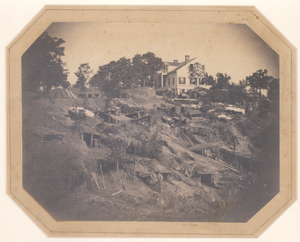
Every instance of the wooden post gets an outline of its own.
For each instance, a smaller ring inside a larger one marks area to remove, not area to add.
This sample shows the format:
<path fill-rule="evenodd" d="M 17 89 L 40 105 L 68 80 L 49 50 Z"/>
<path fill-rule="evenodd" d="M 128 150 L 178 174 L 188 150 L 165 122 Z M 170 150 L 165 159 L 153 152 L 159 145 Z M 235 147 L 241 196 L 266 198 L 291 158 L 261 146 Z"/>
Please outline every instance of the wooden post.
<path fill-rule="evenodd" d="M 102 168 L 102 164 L 100 164 L 100 168 L 102 180 L 104 188 L 105 188 L 105 184 L 104 179 Z"/>
<path fill-rule="evenodd" d="M 133 180 L 135 180 L 135 167 L 136 159 L 136 155 L 137 151 L 136 153 L 137 148 L 135 143 L 134 148 L 134 155 L 135 155 L 134 159 L 134 163 L 133 176 Z"/>
<path fill-rule="evenodd" d="M 82 140 L 84 140 L 84 133 L 82 133 Z"/>
<path fill-rule="evenodd" d="M 121 181 L 123 188 L 124 186 L 124 173 L 125 173 L 123 169 L 121 172 Z"/>
<path fill-rule="evenodd" d="M 93 134 L 91 134 L 91 147 L 93 147 Z"/>
<path fill-rule="evenodd" d="M 119 182 L 119 163 L 117 161 L 117 179 Z"/>
<path fill-rule="evenodd" d="M 134 164 L 133 175 L 133 182 L 135 179 L 135 162 L 134 160 Z"/>
<path fill-rule="evenodd" d="M 93 172 L 91 172 L 91 174 L 99 190 L 101 190 L 97 180 L 97 177 L 95 173 Z"/>

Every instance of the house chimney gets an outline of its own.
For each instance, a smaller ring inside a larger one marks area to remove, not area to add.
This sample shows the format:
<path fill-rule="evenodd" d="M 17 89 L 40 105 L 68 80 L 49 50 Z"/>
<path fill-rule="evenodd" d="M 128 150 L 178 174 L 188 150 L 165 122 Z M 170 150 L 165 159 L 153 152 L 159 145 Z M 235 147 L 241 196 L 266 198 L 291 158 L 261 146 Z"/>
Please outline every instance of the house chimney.
<path fill-rule="evenodd" d="M 173 60 L 174 65 L 175 64 L 178 64 L 178 60 Z"/>
<path fill-rule="evenodd" d="M 189 55 L 185 55 L 185 63 L 186 65 L 189 61 L 190 56 Z"/>

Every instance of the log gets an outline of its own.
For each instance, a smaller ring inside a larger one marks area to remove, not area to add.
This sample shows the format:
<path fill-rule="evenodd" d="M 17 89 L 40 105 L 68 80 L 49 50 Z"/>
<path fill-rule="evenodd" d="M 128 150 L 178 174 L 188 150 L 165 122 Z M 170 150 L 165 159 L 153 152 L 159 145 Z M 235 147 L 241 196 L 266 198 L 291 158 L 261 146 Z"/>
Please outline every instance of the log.
<path fill-rule="evenodd" d="M 100 168 L 102 180 L 103 186 L 105 188 L 104 176 L 103 175 L 102 166 L 100 163 Z"/>
<path fill-rule="evenodd" d="M 183 199 L 184 197 L 178 190 L 177 192 Z"/>
<path fill-rule="evenodd" d="M 135 179 L 135 161 L 134 163 L 133 176 L 133 182 Z"/>
<path fill-rule="evenodd" d="M 182 130 L 181 131 L 184 136 L 188 141 L 191 145 L 195 145 L 193 143 Z"/>
<path fill-rule="evenodd" d="M 117 161 L 117 181 L 119 181 L 119 163 Z"/>
<path fill-rule="evenodd" d="M 142 120 L 149 119 L 150 117 L 150 115 L 145 116 L 143 117 L 130 120 L 132 122 L 136 122 Z"/>
<path fill-rule="evenodd" d="M 237 170 L 231 167 L 226 163 L 219 159 L 214 161 L 217 162 L 229 169 L 231 170 L 239 173 L 240 171 Z"/>
<path fill-rule="evenodd" d="M 99 190 L 101 190 L 97 180 L 97 177 L 95 173 L 93 172 L 91 172 L 91 174 Z"/>
<path fill-rule="evenodd" d="M 122 190 L 119 191 L 111 195 L 112 196 L 114 196 L 124 191 Z"/>

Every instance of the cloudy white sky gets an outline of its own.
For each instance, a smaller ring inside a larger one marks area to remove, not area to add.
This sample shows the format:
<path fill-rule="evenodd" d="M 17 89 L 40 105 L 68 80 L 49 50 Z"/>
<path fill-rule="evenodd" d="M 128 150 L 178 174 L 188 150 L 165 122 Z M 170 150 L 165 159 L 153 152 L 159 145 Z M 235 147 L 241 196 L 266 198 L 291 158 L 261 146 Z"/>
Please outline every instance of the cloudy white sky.
<path fill-rule="evenodd" d="M 199 62 L 204 65 L 209 75 L 215 76 L 218 72 L 225 73 L 231 76 L 231 81 L 237 82 L 259 69 L 267 69 L 270 75 L 278 78 L 279 74 L 279 59 L 277 54 L 259 37 L 246 25 L 242 24 L 210 24 L 156 23 L 150 24 L 136 23 L 52 23 L 47 30 L 52 37 L 57 37 L 62 38 L 66 41 L 65 45 L 65 55 L 63 59 L 67 64 L 67 68 L 70 71 L 69 78 L 70 83 L 75 83 L 76 77 L 74 74 L 80 64 L 88 62 L 95 73 L 100 66 L 122 57 L 131 58 L 136 54 L 142 54 L 148 52 L 152 52 L 164 61 L 169 61 L 178 60 L 179 62 L 184 61 L 184 56 L 189 54 L 191 58 L 197 57 Z"/>

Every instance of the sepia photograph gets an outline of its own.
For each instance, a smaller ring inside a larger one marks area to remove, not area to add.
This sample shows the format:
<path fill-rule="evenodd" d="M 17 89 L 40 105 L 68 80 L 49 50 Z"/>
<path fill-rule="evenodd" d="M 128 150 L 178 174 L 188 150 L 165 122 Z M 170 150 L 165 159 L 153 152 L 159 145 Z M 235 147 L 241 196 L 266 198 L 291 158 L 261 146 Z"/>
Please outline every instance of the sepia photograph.
<path fill-rule="evenodd" d="M 21 56 L 22 110 L 22 184 L 26 192 L 35 200 L 57 221 L 125 221 L 246 223 L 280 192 L 279 132 L 280 74 L 279 55 L 246 24 L 234 23 L 154 23 L 53 22 L 30 46 Z"/>

